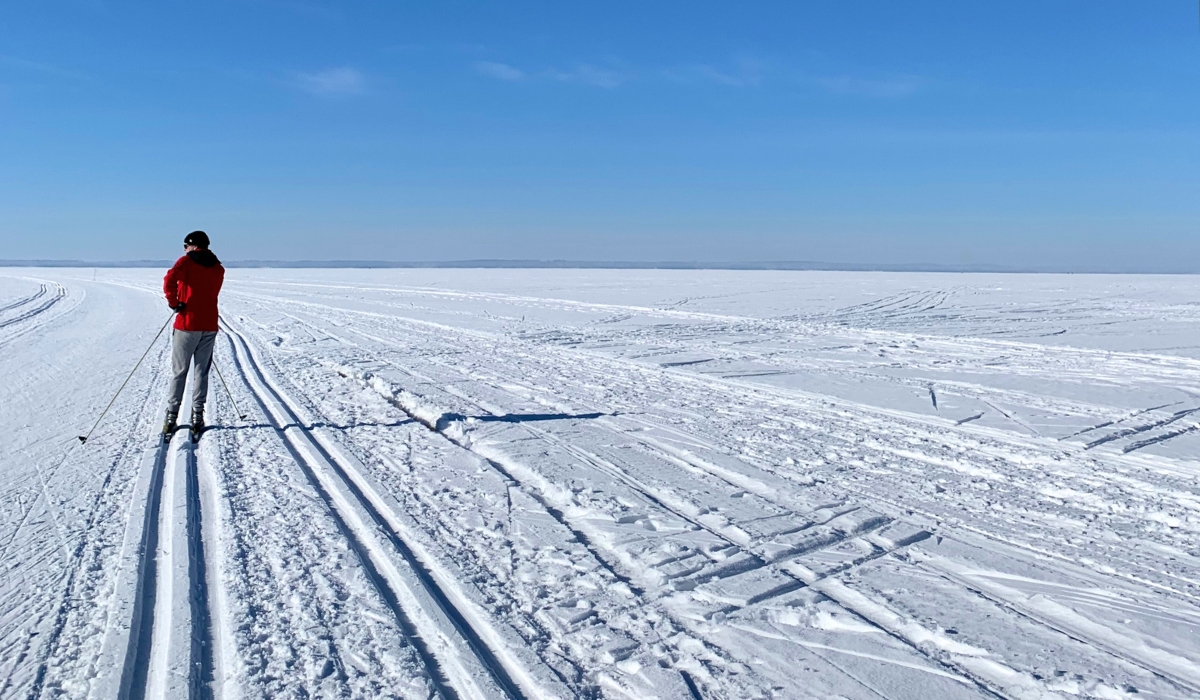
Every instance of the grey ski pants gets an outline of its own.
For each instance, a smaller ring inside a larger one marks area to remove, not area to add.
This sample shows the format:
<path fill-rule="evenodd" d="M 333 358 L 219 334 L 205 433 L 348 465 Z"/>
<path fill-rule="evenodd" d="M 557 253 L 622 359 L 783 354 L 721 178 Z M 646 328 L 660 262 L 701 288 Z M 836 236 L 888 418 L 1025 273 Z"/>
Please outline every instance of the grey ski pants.
<path fill-rule="evenodd" d="M 172 372 L 167 409 L 169 415 L 177 415 L 182 402 L 189 367 L 194 361 L 195 373 L 193 380 L 192 405 L 193 413 L 203 412 L 208 390 L 208 382 L 217 332 L 205 332 L 173 330 L 172 339 Z"/>

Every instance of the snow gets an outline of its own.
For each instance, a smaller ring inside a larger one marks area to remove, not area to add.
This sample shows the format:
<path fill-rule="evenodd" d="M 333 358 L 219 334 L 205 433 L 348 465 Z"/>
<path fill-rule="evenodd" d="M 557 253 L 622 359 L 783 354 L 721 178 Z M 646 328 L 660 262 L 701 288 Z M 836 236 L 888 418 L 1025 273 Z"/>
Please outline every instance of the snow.
<path fill-rule="evenodd" d="M 183 430 L 167 445 L 158 438 L 169 354 L 161 337 L 86 444 L 79 442 L 170 314 L 159 297 L 160 270 L 5 269 L 0 281 L 0 697 L 391 698 L 1182 698 L 1200 695 L 1200 279 L 1186 276 L 1091 276 L 595 270 L 228 270 L 207 432 L 194 448 Z"/>

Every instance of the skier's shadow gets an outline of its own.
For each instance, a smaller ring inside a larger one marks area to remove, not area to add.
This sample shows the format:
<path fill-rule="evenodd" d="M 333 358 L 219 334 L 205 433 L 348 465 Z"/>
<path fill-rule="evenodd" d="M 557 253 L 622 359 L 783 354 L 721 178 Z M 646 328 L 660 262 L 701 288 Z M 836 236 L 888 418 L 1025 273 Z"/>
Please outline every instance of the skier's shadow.
<path fill-rule="evenodd" d="M 539 414 L 513 414 L 469 416 L 458 413 L 446 413 L 441 415 L 436 422 L 436 428 L 439 432 L 455 422 L 496 422 L 517 423 L 580 419 L 594 419 L 615 414 L 599 412 L 582 414 L 553 413 Z"/>
<path fill-rule="evenodd" d="M 454 422 L 493 422 L 518 423 L 563 420 L 571 420 L 594 419 L 606 416 L 616 415 L 615 413 L 594 412 L 579 414 L 557 413 L 533 414 L 513 414 L 469 416 L 458 413 L 446 413 L 441 415 L 436 422 L 436 430 L 441 431 Z M 204 432 L 215 431 L 238 431 L 268 429 L 286 430 L 290 428 L 298 428 L 302 430 L 321 428 L 344 431 L 354 428 L 370 427 L 385 428 L 401 427 L 417 422 L 410 418 L 404 420 L 384 423 L 380 422 L 358 422 L 347 424 L 337 424 L 325 422 L 317 422 L 306 424 L 292 422 L 278 427 L 264 422 L 242 424 L 222 425 L 211 425 L 205 428 Z M 190 429 L 190 425 L 182 424 L 179 429 Z"/>
<path fill-rule="evenodd" d="M 278 427 L 272 424 L 259 422 L 255 423 L 224 425 L 211 425 L 206 427 L 204 432 L 215 431 L 241 431 L 267 429 L 277 430 L 286 430 L 290 428 L 298 428 L 305 431 L 320 428 L 344 431 L 352 428 L 367 427 L 376 427 L 387 428 L 404 426 L 416 422 L 410 418 L 405 420 L 386 423 L 374 422 L 359 422 L 348 424 L 337 424 L 325 422 L 317 422 L 306 424 L 291 422 Z M 187 425 L 181 425 L 180 429 L 191 428 Z"/>

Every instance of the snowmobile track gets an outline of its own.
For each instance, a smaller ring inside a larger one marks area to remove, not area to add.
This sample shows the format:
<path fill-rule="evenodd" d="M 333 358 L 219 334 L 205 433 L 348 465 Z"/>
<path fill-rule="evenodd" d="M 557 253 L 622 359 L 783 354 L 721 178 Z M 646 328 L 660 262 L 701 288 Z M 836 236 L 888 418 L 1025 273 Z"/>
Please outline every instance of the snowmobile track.
<path fill-rule="evenodd" d="M 348 476 L 346 467 L 297 416 L 293 402 L 267 375 L 246 338 L 226 323 L 235 363 L 264 414 L 274 426 L 288 450 L 326 506 L 377 589 L 427 667 L 441 696 L 448 698 L 485 698 L 502 697 L 518 700 L 539 695 L 522 690 L 517 679 L 525 675 L 521 669 L 511 668 L 467 621 L 469 616 L 460 610 L 413 553 L 412 549 L 389 523 L 355 481 Z"/>

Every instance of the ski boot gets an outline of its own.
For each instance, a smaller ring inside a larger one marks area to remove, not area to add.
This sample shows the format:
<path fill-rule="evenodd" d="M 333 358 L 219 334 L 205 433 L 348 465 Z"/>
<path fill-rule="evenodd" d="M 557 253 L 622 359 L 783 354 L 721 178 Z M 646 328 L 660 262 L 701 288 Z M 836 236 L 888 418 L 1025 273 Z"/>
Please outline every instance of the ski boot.
<path fill-rule="evenodd" d="M 169 443 L 177 427 L 177 417 L 176 413 L 168 411 L 165 418 L 162 430 L 163 443 Z"/>
<path fill-rule="evenodd" d="M 205 428 L 203 412 L 202 410 L 198 411 L 193 411 L 191 422 L 191 439 L 193 443 L 197 443 Z"/>

